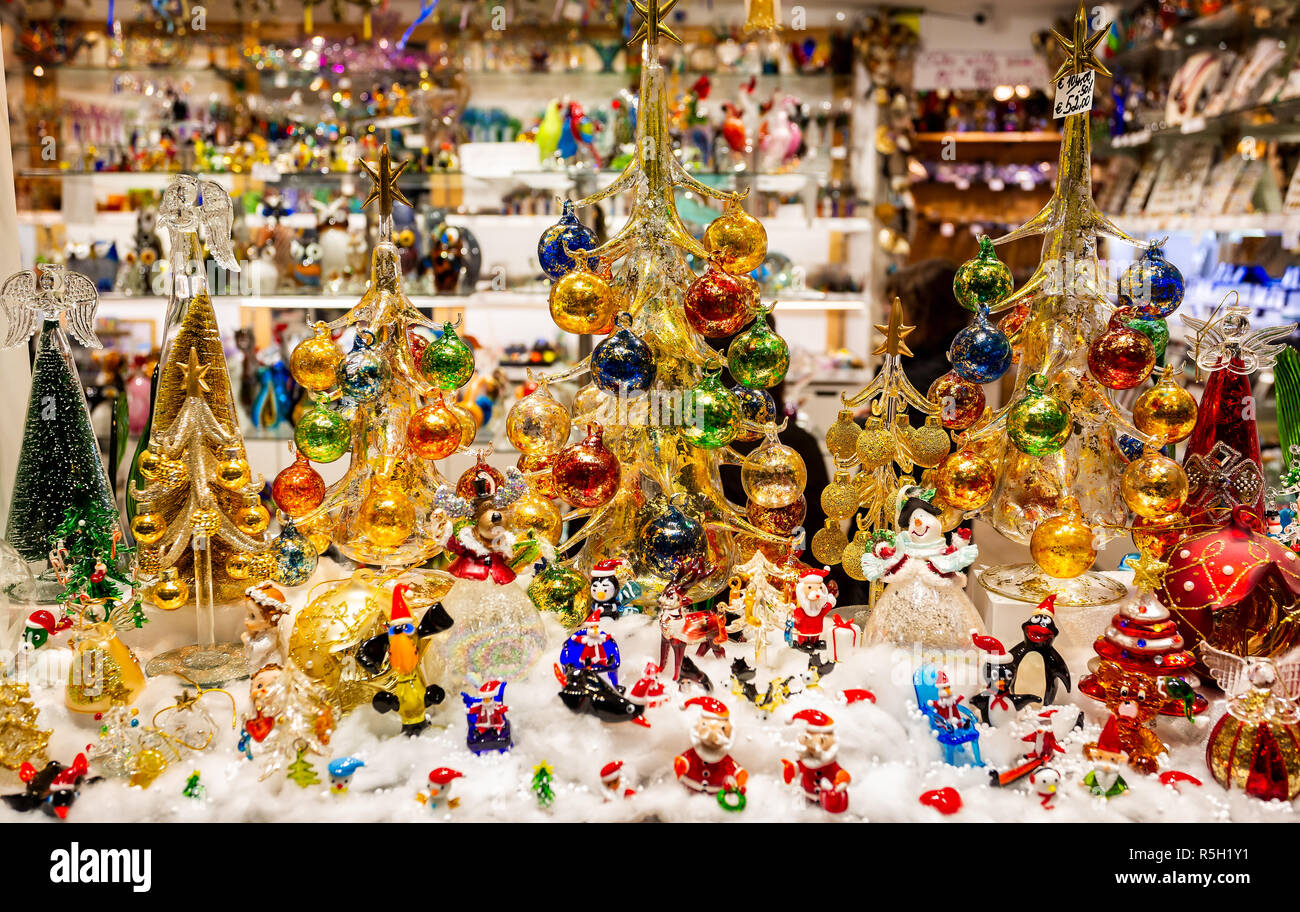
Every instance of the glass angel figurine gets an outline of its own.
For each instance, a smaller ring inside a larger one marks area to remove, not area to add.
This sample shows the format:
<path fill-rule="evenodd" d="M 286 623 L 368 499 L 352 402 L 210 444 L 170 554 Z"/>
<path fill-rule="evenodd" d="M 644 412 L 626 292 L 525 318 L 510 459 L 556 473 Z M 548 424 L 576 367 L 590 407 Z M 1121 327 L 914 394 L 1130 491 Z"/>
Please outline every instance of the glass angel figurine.
<path fill-rule="evenodd" d="M 972 629 L 983 633 L 982 619 L 965 593 L 965 569 L 973 563 L 978 552 L 967 529 L 958 529 L 945 540 L 937 509 L 929 502 L 934 493 L 909 486 L 899 491 L 897 531 L 862 556 L 862 569 L 867 581 L 881 580 L 888 585 L 872 610 L 862 636 L 867 644 L 886 642 L 909 646 L 917 643 L 929 648 L 968 649 Z"/>

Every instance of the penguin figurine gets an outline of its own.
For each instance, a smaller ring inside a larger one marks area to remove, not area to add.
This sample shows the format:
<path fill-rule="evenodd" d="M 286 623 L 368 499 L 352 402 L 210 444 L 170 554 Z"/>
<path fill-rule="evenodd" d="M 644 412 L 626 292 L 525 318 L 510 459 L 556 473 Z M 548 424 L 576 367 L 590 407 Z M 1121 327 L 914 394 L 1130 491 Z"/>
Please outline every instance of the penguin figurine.
<path fill-rule="evenodd" d="M 1071 681 L 1068 666 L 1053 644 L 1059 633 L 1054 614 L 1054 604 L 1056 597 L 1054 593 L 1048 595 L 1037 607 L 1034 612 L 1021 626 L 1025 638 L 1011 649 L 1013 673 L 1011 685 L 1013 693 L 1021 662 L 1031 651 L 1042 657 L 1044 672 L 1044 693 L 1041 701 L 1043 705 L 1055 704 L 1058 682 L 1062 684 L 1068 693 L 1071 689 Z"/>
<path fill-rule="evenodd" d="M 970 705 L 976 708 L 984 724 L 997 727 L 1012 722 L 1024 706 L 1037 699 L 1035 695 L 1013 694 L 1012 688 L 1015 672 L 1012 655 L 1008 654 L 1000 641 L 993 637 L 971 631 L 972 643 L 980 652 L 980 673 L 985 687 L 971 698 Z"/>

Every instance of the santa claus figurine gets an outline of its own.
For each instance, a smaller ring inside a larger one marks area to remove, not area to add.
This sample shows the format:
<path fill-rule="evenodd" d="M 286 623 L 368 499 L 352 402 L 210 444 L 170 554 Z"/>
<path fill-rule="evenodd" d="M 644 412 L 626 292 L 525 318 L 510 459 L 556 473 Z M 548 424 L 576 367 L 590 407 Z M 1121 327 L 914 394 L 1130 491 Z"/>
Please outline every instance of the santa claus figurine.
<path fill-rule="evenodd" d="M 692 748 L 674 758 L 673 769 L 678 780 L 689 789 L 710 794 L 725 791 L 743 796 L 748 773 L 735 762 L 728 752 L 733 742 L 733 730 L 728 707 L 716 698 L 704 696 L 692 698 L 685 703 L 685 708 L 698 706 L 701 712 L 691 731 Z"/>
<path fill-rule="evenodd" d="M 600 771 L 602 787 L 605 800 L 630 798 L 636 794 L 635 790 L 625 785 L 622 769 L 624 765 L 623 761 L 614 761 L 604 765 Z"/>
<path fill-rule="evenodd" d="M 618 687 L 617 674 L 621 659 L 618 646 L 612 635 L 600 629 L 603 609 L 595 607 L 579 629 L 569 636 L 562 648 L 559 664 L 565 668 L 586 668 L 605 675 L 612 686 Z"/>
<path fill-rule="evenodd" d="M 828 588 L 826 580 L 830 568 L 819 569 L 809 568 L 800 576 L 795 589 L 796 607 L 792 613 L 792 646 L 809 650 L 823 648 L 822 632 L 827 616 L 836 604 L 836 598 Z"/>
<path fill-rule="evenodd" d="M 662 705 L 667 700 L 666 689 L 663 683 L 658 677 L 662 669 L 653 662 L 647 662 L 642 675 L 633 685 L 625 696 L 630 702 L 648 709 Z M 644 715 L 640 715 L 634 721 L 648 728 L 650 724 L 644 720 Z"/>
<path fill-rule="evenodd" d="M 950 730 L 965 728 L 971 725 L 969 720 L 960 710 L 960 703 L 964 700 L 963 696 L 954 695 L 950 680 L 945 671 L 940 671 L 936 678 L 936 697 L 928 702 L 932 716 L 941 722 Z"/>
<path fill-rule="evenodd" d="M 796 761 L 782 760 L 784 782 L 788 784 L 794 781 L 796 776 L 807 800 L 818 804 L 829 813 L 841 813 L 848 809 L 848 787 L 851 776 L 836 761 L 838 746 L 833 719 L 823 712 L 815 709 L 806 709 L 795 713 L 788 722 L 802 724 L 802 731 L 798 738 L 801 753 Z"/>

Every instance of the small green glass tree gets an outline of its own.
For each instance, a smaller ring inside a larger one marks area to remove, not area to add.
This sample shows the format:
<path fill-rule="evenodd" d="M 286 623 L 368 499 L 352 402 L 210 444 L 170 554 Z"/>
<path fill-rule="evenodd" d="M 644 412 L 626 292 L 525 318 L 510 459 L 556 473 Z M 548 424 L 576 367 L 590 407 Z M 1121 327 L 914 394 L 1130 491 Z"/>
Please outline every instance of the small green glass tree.
<path fill-rule="evenodd" d="M 298 748 L 296 758 L 289 766 L 287 772 L 288 778 L 296 784 L 303 788 L 313 785 L 320 784 L 320 780 L 314 767 L 307 758 L 308 749 L 304 746 Z"/>
<path fill-rule="evenodd" d="M 535 793 L 539 805 L 544 808 L 549 808 L 555 799 L 555 794 L 551 786 L 553 778 L 553 769 L 547 761 L 543 761 L 534 767 L 534 774 L 530 786 L 531 790 Z"/>

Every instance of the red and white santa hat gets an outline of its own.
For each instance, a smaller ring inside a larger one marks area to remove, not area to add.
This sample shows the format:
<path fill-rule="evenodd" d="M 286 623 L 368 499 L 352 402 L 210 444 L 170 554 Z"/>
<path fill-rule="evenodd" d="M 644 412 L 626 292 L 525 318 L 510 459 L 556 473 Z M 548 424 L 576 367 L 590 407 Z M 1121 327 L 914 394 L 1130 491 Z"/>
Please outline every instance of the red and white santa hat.
<path fill-rule="evenodd" d="M 1053 617 L 1055 616 L 1054 606 L 1057 597 L 1057 593 L 1050 593 L 1039 603 L 1035 610 L 1035 614 L 1046 614 Z"/>
<path fill-rule="evenodd" d="M 729 718 L 729 708 L 716 698 L 705 696 L 693 698 L 685 702 L 684 707 L 700 706 L 703 718 L 725 720 Z"/>
<path fill-rule="evenodd" d="M 589 614 L 583 622 L 583 626 L 591 628 L 597 627 L 601 620 L 602 609 L 597 605 Z"/>
<path fill-rule="evenodd" d="M 615 577 L 618 569 L 625 562 L 621 559 L 614 559 L 604 559 L 598 562 L 594 565 L 590 574 L 591 579 Z"/>
<path fill-rule="evenodd" d="M 489 697 L 494 697 L 497 692 L 503 683 L 503 681 L 498 679 L 494 679 L 482 683 L 479 687 L 479 693 L 486 698 Z"/>
<path fill-rule="evenodd" d="M 1106 723 L 1096 743 L 1096 750 L 1102 751 L 1112 754 L 1126 754 L 1119 740 L 1118 731 L 1113 715 Z"/>
<path fill-rule="evenodd" d="M 972 628 L 970 632 L 973 645 L 983 653 L 983 661 L 992 664 L 1005 664 L 1012 662 L 1012 657 L 1005 649 L 1002 643 L 994 637 L 988 635 L 980 634 L 976 629 Z"/>
<path fill-rule="evenodd" d="M 390 621 L 413 620 L 412 615 L 406 601 L 405 594 L 410 588 L 408 584 L 398 584 L 393 588 L 392 604 L 390 614 Z"/>
<path fill-rule="evenodd" d="M 624 764 L 623 761 L 613 761 L 604 765 L 600 771 L 600 775 L 602 783 L 610 784 L 617 781 L 620 777 L 622 768 Z"/>
<path fill-rule="evenodd" d="M 829 567 L 824 567 L 820 569 L 809 567 L 800 574 L 799 583 L 815 581 L 823 581 L 829 573 Z"/>
<path fill-rule="evenodd" d="M 57 623 L 53 615 L 49 610 L 43 609 L 37 609 L 29 614 L 25 624 L 26 630 L 44 630 L 48 633 L 53 634 L 57 626 Z"/>
<path fill-rule="evenodd" d="M 830 733 L 834 731 L 834 723 L 832 718 L 822 711 L 815 709 L 805 709 L 797 712 L 788 720 L 788 724 L 800 722 L 806 732 Z"/>
<path fill-rule="evenodd" d="M 431 771 L 428 777 L 428 781 L 432 784 L 440 786 L 446 786 L 454 780 L 463 777 L 463 773 L 453 769 L 445 767 L 440 767 Z"/>

